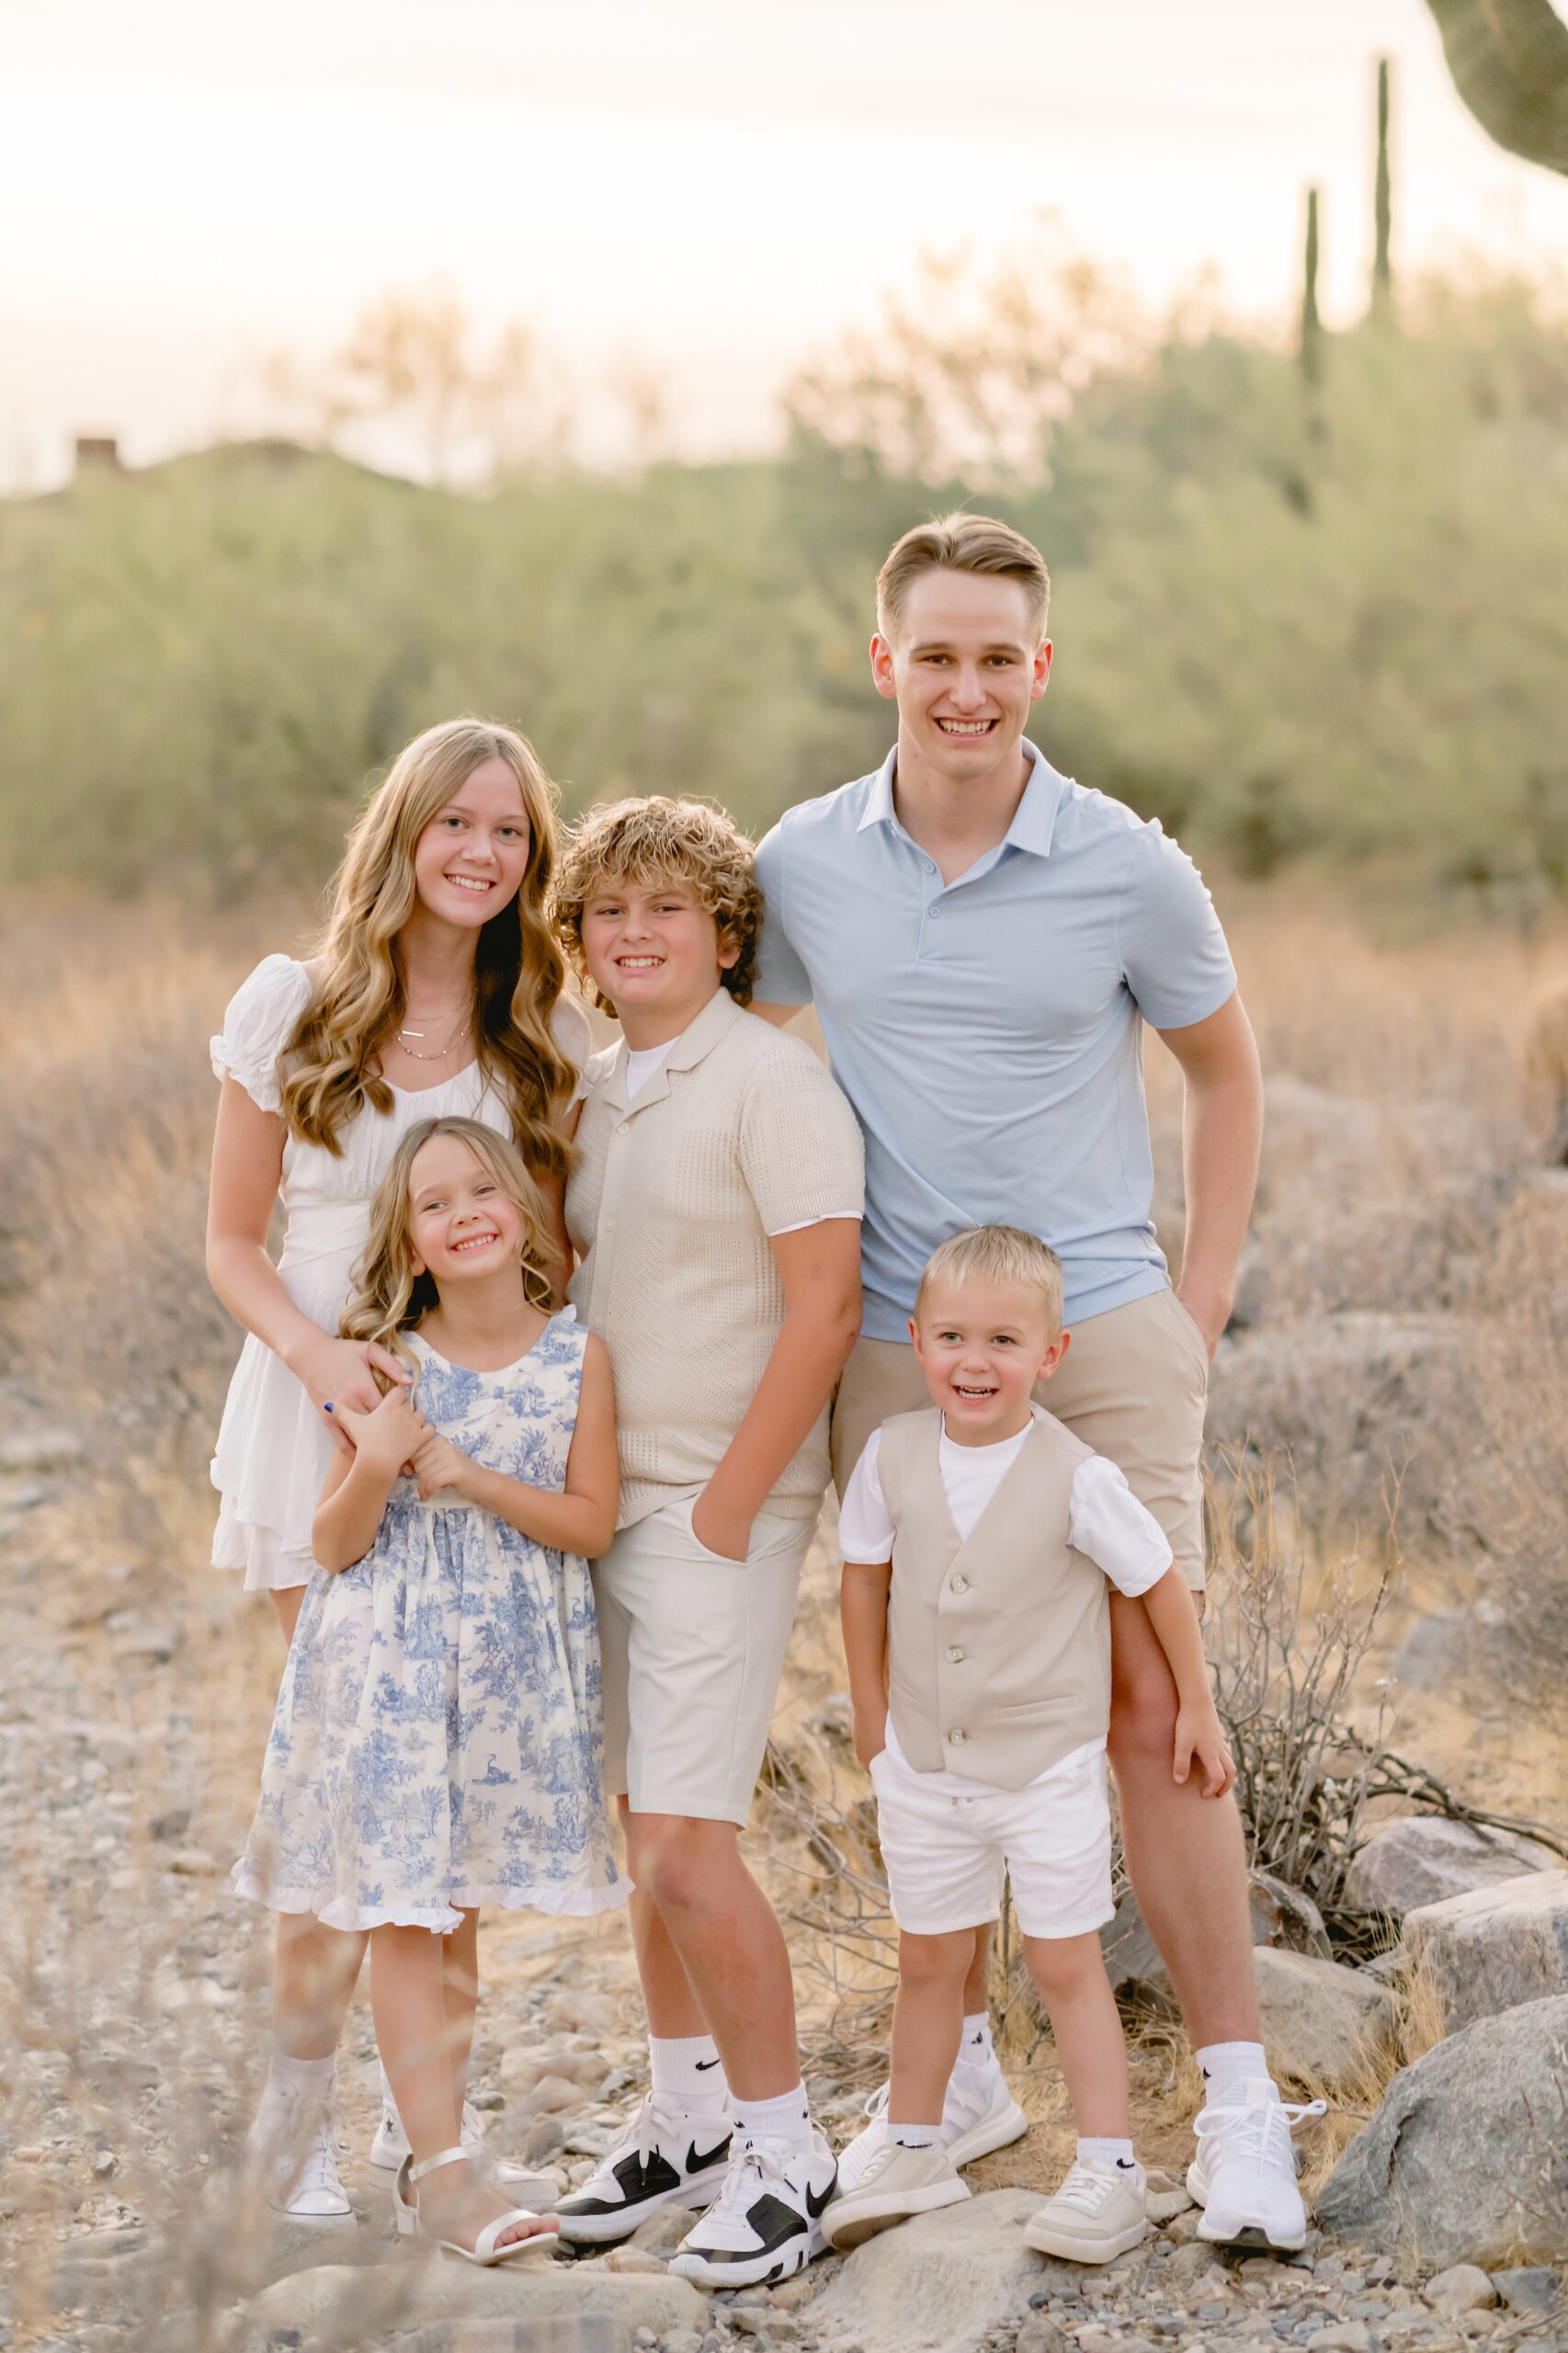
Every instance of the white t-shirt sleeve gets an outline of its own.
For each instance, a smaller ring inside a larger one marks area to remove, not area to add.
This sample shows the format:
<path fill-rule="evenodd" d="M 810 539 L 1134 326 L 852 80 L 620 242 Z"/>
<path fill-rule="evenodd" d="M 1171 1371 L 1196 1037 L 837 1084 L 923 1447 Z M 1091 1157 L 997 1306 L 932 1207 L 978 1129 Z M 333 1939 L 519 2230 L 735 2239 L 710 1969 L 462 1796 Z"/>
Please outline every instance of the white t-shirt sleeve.
<path fill-rule="evenodd" d="M 1171 1546 L 1158 1522 L 1131 1493 L 1122 1471 L 1108 1458 L 1096 1455 L 1080 1464 L 1073 1481 L 1068 1515 L 1068 1543 L 1095 1562 L 1121 1594 L 1134 1597 L 1152 1588 L 1174 1563 Z"/>
<path fill-rule="evenodd" d="M 841 1557 L 850 1564 L 877 1565 L 891 1560 L 895 1533 L 881 1484 L 878 1466 L 881 1429 L 872 1431 L 847 1485 L 839 1513 L 839 1547 Z"/>

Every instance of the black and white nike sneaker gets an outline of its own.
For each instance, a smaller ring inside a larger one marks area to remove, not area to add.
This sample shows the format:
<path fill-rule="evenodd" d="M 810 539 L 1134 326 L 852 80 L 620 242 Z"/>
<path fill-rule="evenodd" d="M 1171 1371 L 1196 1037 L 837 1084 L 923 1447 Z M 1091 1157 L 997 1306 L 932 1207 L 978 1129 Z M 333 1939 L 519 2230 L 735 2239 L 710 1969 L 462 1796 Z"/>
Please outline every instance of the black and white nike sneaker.
<path fill-rule="evenodd" d="M 687 2234 L 668 2267 L 671 2273 L 712 2290 L 776 2283 L 794 2274 L 826 2248 L 821 2217 L 837 2188 L 837 2163 L 821 2134 L 814 2132 L 805 2151 L 778 2141 L 734 2142 L 723 2187 L 712 2206 Z"/>
<path fill-rule="evenodd" d="M 723 2186 L 732 2146 L 731 2122 L 726 2113 L 696 2115 L 681 2107 L 672 2095 L 649 2092 L 631 2128 L 583 2184 L 557 2206 L 560 2238 L 571 2244 L 607 2245 L 629 2236 L 649 2216 L 668 2204 L 705 2206 Z"/>

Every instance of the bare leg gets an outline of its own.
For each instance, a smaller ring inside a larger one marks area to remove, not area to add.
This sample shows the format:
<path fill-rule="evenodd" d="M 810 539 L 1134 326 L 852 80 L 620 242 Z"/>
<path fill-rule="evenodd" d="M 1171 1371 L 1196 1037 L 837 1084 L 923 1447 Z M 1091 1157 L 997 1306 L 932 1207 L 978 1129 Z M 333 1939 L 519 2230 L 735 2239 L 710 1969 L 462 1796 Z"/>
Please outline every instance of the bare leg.
<path fill-rule="evenodd" d="M 962 1996 L 963 2015 L 967 2017 L 987 2012 L 989 2006 L 989 1964 L 993 1926 L 988 1923 L 973 1930 L 973 1951 L 965 1978 Z"/>
<path fill-rule="evenodd" d="M 1113 1692 L 1108 1753 L 1117 1779 L 1126 1864 L 1141 1909 L 1165 1961 L 1194 2046 L 1262 2040 L 1252 1959 L 1244 1845 L 1234 1799 L 1206 1800 L 1197 1773 L 1181 1786 L 1172 1779 L 1171 1759 L 1177 1703 L 1174 1679 L 1142 1601 L 1116 1594 L 1111 1597 Z"/>
<path fill-rule="evenodd" d="M 1130 2134 L 1130 2097 L 1124 2038 L 1096 1933 L 1061 1938 L 1024 1938 L 1025 1962 L 1050 2016 L 1062 2075 L 1073 2105 L 1080 2137 L 1126 2139 Z"/>
<path fill-rule="evenodd" d="M 899 1980 L 892 2031 L 892 2064 L 888 2118 L 891 2123 L 940 2123 L 947 2087 L 959 2050 L 966 1970 L 972 1966 L 974 1933 L 963 1930 L 938 1936 L 900 1935 Z"/>
<path fill-rule="evenodd" d="M 732 2092 L 738 2099 L 758 2101 L 790 2091 L 801 2080 L 790 1962 L 778 1920 L 739 1856 L 737 1829 L 733 1823 L 678 1816 L 629 1813 L 630 1870 L 656 1913 L 665 1938 L 649 1935 L 646 1946 L 657 1972 L 663 2032 L 713 2034 Z M 683 2006 L 665 1942 L 679 1961 L 695 2009 Z"/>
<path fill-rule="evenodd" d="M 280 1913 L 277 1917 L 273 1987 L 273 2024 L 275 2045 L 290 2058 L 315 2061 L 331 2058 L 335 2052 L 364 1956 L 365 1936 L 326 1928 L 311 1915 Z M 291 1641 L 306 1589 L 301 1586 L 273 1591 L 272 1599 L 286 1641 Z"/>
<path fill-rule="evenodd" d="M 461 2097 L 449 2048 L 445 1939 L 424 1928 L 386 1926 L 371 1931 L 371 1993 L 378 2044 L 416 2164 L 460 2143 Z M 436 2234 L 472 2247 L 484 2225 L 507 2209 L 507 2200 L 478 2180 L 465 2159 L 438 2169 L 416 2192 L 422 2214 Z M 500 2235 L 503 2245 L 554 2228 L 552 2224 L 537 2219 L 511 2226 Z"/>
<path fill-rule="evenodd" d="M 631 1926 L 650 2033 L 656 2038 L 684 2039 L 708 2035 L 710 2028 L 675 1944 L 650 1894 L 639 1880 L 630 1902 Z M 634 1835 L 627 1798 L 618 1800 L 630 1847 Z"/>
<path fill-rule="evenodd" d="M 444 1938 L 444 1998 L 447 2020 L 447 2043 L 460 2109 L 466 2096 L 478 1997 L 477 1934 L 478 1910 L 463 1912 L 460 1926 Z"/>

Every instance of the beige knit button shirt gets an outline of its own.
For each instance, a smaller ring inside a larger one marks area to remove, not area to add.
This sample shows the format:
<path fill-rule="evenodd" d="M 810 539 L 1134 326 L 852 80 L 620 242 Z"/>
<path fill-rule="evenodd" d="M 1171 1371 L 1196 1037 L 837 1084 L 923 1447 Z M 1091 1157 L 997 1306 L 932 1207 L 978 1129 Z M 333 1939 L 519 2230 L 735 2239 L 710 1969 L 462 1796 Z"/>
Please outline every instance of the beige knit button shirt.
<path fill-rule="evenodd" d="M 860 1132 L 846 1100 L 811 1048 L 744 1010 L 722 988 L 671 1047 L 663 1063 L 629 1104 L 622 1044 L 585 1102 L 566 1199 L 567 1230 L 581 1260 L 568 1288 L 581 1317 L 604 1339 L 612 1360 L 619 1440 L 621 1528 L 702 1488 L 724 1454 L 753 1398 L 783 1322 L 785 1304 L 768 1236 L 862 1210 L 863 1154 Z M 828 1473 L 826 1407 L 763 1507 L 790 1518 L 815 1518 Z"/>

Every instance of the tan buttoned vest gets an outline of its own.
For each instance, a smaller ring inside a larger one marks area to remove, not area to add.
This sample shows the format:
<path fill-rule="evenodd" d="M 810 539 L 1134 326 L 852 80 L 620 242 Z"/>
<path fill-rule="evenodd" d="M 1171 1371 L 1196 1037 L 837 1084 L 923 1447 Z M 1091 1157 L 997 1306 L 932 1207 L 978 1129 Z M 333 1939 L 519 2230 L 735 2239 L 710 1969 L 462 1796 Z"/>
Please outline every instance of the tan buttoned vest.
<path fill-rule="evenodd" d="M 960 1541 L 938 1470 L 941 1414 L 936 1407 L 893 1417 L 882 1426 L 878 1460 L 879 1478 L 895 1531 L 889 1607 L 889 1677 L 891 1713 L 904 1756 L 919 1772 L 950 1771 L 1005 1790 L 1021 1789 L 1075 1749 L 1106 1734 L 1111 1700 L 1108 1586 L 1104 1572 L 1066 1540 L 1075 1469 L 1093 1452 L 1039 1405 L 1033 1405 L 1033 1429 L 966 1541 Z"/>

